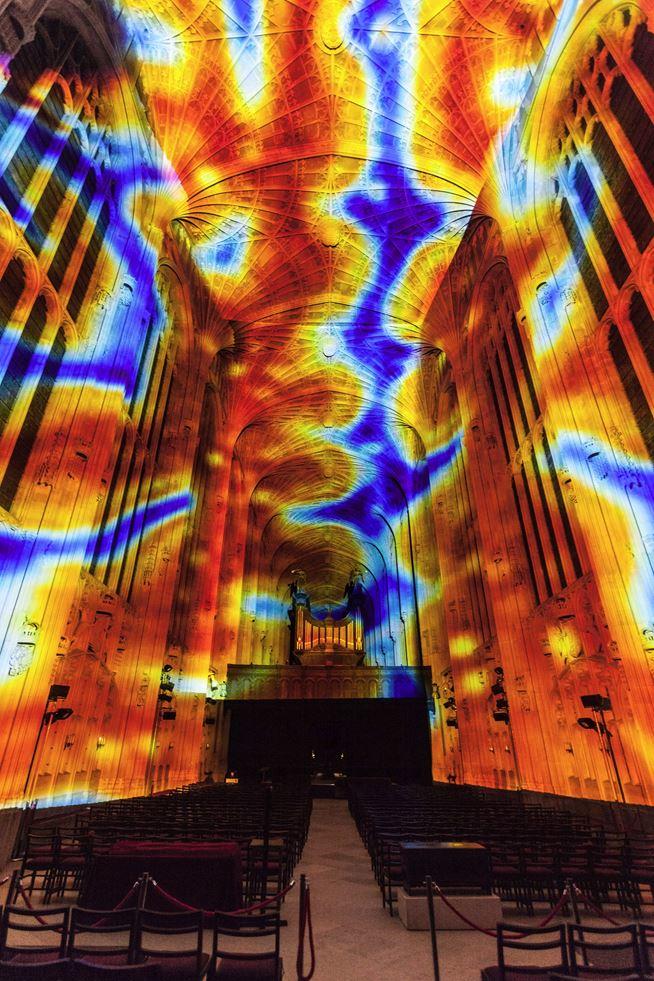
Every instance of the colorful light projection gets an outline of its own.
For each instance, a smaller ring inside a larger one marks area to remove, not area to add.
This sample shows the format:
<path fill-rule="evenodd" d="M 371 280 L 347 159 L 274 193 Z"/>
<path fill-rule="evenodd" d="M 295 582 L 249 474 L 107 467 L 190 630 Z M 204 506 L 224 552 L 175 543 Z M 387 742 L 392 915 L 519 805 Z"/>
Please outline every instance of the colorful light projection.
<path fill-rule="evenodd" d="M 596 196 L 563 175 L 557 148 L 561 117 L 572 133 L 567 87 L 600 30 L 603 45 L 646 105 L 652 94 L 636 49 L 645 9 L 578 3 L 374 3 L 115 0 L 111 33 L 119 70 L 87 65 L 54 86 L 52 70 L 25 87 L 5 87 L 0 148 L 4 169 L 2 235 L 8 262 L 20 242 L 46 292 L 47 324 L 31 349 L 23 340 L 36 288 L 24 288 L 22 308 L 8 309 L 1 357 L 4 368 L 23 358 L 20 392 L 2 441 L 8 471 L 60 326 L 66 343 L 51 386 L 53 394 L 4 532 L 5 658 L 0 709 L 12 723 L 3 800 L 18 800 L 51 679 L 103 688 L 102 744 L 95 710 L 75 703 L 76 726 L 45 737 L 28 795 L 130 794 L 196 778 L 206 678 L 220 695 L 229 662 L 281 663 L 288 648 L 285 589 L 294 565 L 307 569 L 316 611 L 338 610 L 352 569 L 364 571 L 367 653 L 371 661 L 387 667 L 429 665 L 452 706 L 435 702 L 434 773 L 477 782 L 611 797 L 614 787 L 596 747 L 575 726 L 575 705 L 585 686 L 617 686 L 618 757 L 632 800 L 652 795 L 647 741 L 654 710 L 641 638 L 651 618 L 651 467 L 634 423 L 633 390 L 599 352 L 580 351 L 580 333 L 598 330 L 590 268 L 597 266 L 612 304 L 620 288 L 601 253 L 623 207 L 591 146 L 576 138 Z M 79 194 L 81 243 L 100 226 L 103 262 L 87 278 L 95 290 L 74 299 L 84 247 L 59 278 L 59 255 Z M 618 156 L 640 190 L 649 181 L 634 147 L 612 122 Z M 163 718 L 157 688 L 164 662 L 174 680 L 172 718 Z M 512 725 L 494 718 L 496 667 L 502 668 Z M 22 140 L 39 162 L 30 178 L 10 167 Z M 557 210 L 564 184 L 579 231 L 562 230 Z M 645 258 L 620 226 L 628 267 L 644 269 Z M 79 118 L 90 132 L 73 154 L 61 152 Z M 39 205 L 49 181 L 61 197 L 53 215 Z M 73 729 L 80 746 L 72 767 L 63 749 Z M 493 293 L 493 262 L 511 271 Z M 626 339 L 640 379 L 646 358 Z"/>

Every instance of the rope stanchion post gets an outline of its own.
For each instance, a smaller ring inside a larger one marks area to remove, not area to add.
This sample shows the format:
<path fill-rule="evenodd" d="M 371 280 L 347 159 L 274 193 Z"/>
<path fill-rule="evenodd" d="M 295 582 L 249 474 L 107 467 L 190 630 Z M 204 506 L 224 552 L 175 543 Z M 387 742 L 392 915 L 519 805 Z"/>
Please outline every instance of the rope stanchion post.
<path fill-rule="evenodd" d="M 296 969 L 298 981 L 310 981 L 315 973 L 316 963 L 310 900 L 310 887 L 306 876 L 302 874 L 301 881 L 300 910 L 299 921 L 298 950 L 296 962 Z M 310 967 L 308 973 L 304 975 L 304 949 L 305 935 L 308 931 L 310 959 Z"/>
<path fill-rule="evenodd" d="M 575 885 L 571 879 L 566 879 L 566 887 L 568 890 L 571 905 L 575 922 L 577 925 L 581 925 L 581 919 L 577 899 L 577 890 Z M 585 944 L 582 948 L 582 957 L 584 966 L 588 966 L 588 957 Z"/>
<path fill-rule="evenodd" d="M 263 848 L 261 878 L 261 902 L 265 901 L 267 897 L 267 887 L 269 860 L 271 820 L 272 810 L 272 785 L 267 785 L 264 790 L 263 829 Z"/>
<path fill-rule="evenodd" d="M 574 918 L 577 925 L 581 925 L 581 921 L 577 899 L 577 891 L 572 879 L 566 879 L 566 888 L 567 888 Z"/>
<path fill-rule="evenodd" d="M 431 877 L 427 875 L 426 880 L 427 900 L 429 917 L 431 940 L 432 953 L 434 976 L 434 981 L 440 981 L 440 973 L 438 952 L 436 926 L 435 918 L 433 885 Z"/>
<path fill-rule="evenodd" d="M 138 886 L 137 905 L 137 910 L 143 910 L 147 899 L 147 895 L 151 880 L 149 873 L 142 873 L 137 881 Z"/>
<path fill-rule="evenodd" d="M 16 868 L 12 873 L 9 887 L 7 895 L 7 905 L 12 905 L 15 903 L 18 896 L 18 886 L 20 878 L 20 869 Z"/>
<path fill-rule="evenodd" d="M 301 873 L 300 880 L 299 913 L 298 928 L 298 947 L 296 965 L 297 978 L 302 980 L 304 972 L 304 936 L 306 920 L 306 912 L 305 908 L 306 900 L 306 875 Z"/>

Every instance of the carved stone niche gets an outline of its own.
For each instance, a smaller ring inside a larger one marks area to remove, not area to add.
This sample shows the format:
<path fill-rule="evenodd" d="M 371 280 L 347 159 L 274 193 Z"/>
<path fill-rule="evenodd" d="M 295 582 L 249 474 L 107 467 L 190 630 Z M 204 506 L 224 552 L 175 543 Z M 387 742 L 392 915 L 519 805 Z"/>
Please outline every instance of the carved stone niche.
<path fill-rule="evenodd" d="M 7 673 L 9 677 L 17 677 L 25 673 L 29 668 L 34 658 L 39 628 L 39 624 L 28 617 L 25 617 L 14 645 L 10 649 L 8 660 L 8 669 Z"/>

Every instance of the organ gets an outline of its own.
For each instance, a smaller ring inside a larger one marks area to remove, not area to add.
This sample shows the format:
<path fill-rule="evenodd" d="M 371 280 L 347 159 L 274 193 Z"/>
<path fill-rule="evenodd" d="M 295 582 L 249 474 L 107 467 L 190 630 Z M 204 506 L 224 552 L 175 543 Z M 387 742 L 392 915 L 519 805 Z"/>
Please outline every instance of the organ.
<path fill-rule="evenodd" d="M 291 585 L 292 604 L 288 611 L 291 624 L 291 662 L 306 665 L 360 665 L 365 658 L 363 617 L 360 608 L 355 607 L 343 617 L 336 619 L 330 615 L 320 619 L 311 613 L 309 595 L 304 588 L 304 583 L 301 579 Z"/>

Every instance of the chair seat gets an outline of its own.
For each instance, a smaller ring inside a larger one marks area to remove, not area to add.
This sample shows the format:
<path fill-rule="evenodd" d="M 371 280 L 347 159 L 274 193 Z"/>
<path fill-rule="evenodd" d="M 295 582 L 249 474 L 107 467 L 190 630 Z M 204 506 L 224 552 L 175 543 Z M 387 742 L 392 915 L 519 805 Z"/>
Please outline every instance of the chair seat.
<path fill-rule="evenodd" d="M 49 964 L 53 962 L 59 962 L 60 958 L 60 953 L 59 949 L 47 951 L 31 950 L 27 948 L 23 951 L 17 952 L 6 958 L 7 962 L 13 964 Z"/>
<path fill-rule="evenodd" d="M 585 981 L 606 981 L 607 977 L 611 977 L 611 981 L 642 981 L 650 976 L 637 974 L 617 975 L 609 975 L 592 973 L 592 969 L 584 970 L 579 969 L 581 974 L 575 976 L 564 974 L 555 973 L 550 975 L 550 981 L 579 981 L 579 977 L 585 978 Z"/>
<path fill-rule="evenodd" d="M 98 978 L 105 978 L 117 977 L 122 981 L 143 981 L 147 979 L 160 981 L 161 975 L 158 964 L 102 965 L 84 960 L 79 960 L 72 962 L 72 975 L 73 981 L 98 981 Z"/>
<path fill-rule="evenodd" d="M 210 958 L 209 954 L 203 953 L 201 957 L 200 970 L 198 971 L 196 954 L 183 954 L 158 958 L 153 955 L 148 956 L 147 963 L 155 963 L 160 967 L 160 978 L 172 981 L 193 981 L 193 979 L 204 977 L 208 969 Z"/>
<path fill-rule="evenodd" d="M 276 964 L 274 956 L 255 960 L 231 958 L 222 959 L 218 962 L 215 977 L 219 981 L 277 981 L 283 974 L 281 957 Z"/>
<path fill-rule="evenodd" d="M 41 961 L 30 960 L 18 962 L 16 960 L 0 961 L 0 979 L 7 979 L 14 978 L 18 981 L 67 981 L 70 974 L 70 962 L 66 959 L 61 960 Z"/>
<path fill-rule="evenodd" d="M 126 951 L 118 951 L 104 950 L 99 947 L 97 951 L 86 949 L 82 951 L 73 951 L 72 956 L 73 960 L 82 960 L 86 963 L 98 964 L 104 966 L 128 965 L 128 955 Z"/>
<path fill-rule="evenodd" d="M 533 981 L 533 978 L 539 976 L 547 978 L 552 974 L 563 971 L 562 966 L 536 967 L 519 966 L 511 967 L 505 967 L 503 974 L 498 965 L 487 967 L 482 969 L 481 976 L 482 981 Z"/>

